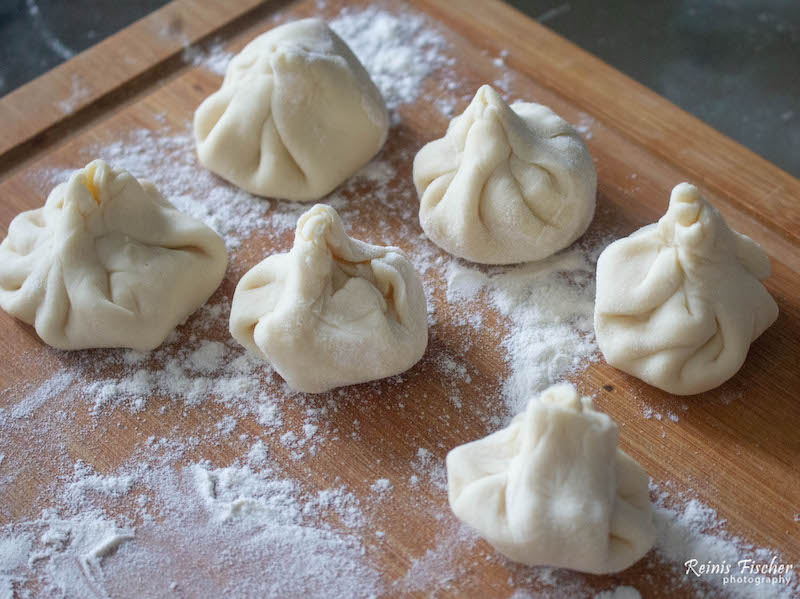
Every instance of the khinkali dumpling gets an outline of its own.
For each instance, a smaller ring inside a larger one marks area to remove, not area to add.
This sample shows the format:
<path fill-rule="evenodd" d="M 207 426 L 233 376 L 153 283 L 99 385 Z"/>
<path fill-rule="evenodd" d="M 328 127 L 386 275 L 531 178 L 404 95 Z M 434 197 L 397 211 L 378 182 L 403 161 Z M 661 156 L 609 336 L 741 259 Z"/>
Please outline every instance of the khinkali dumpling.
<path fill-rule="evenodd" d="M 777 319 L 778 307 L 761 282 L 770 275 L 769 257 L 754 241 L 729 228 L 717 210 L 689 183 L 681 183 L 673 189 L 667 213 L 655 224 L 648 225 L 605 249 L 598 260 L 595 311 L 595 331 L 599 347 L 608 363 L 659 388 L 677 395 L 696 394 L 716 387 L 734 375 L 742 366 L 751 343 Z"/>
<path fill-rule="evenodd" d="M 559 567 L 596 574 L 617 572 L 628 567 L 645 555 L 654 543 L 655 535 L 648 489 L 649 476 L 638 463 L 618 448 L 618 426 L 606 415 L 594 410 L 590 398 L 580 397 L 573 386 L 566 384 L 551 387 L 534 400 L 507 427 L 484 438 L 455 448 L 446 457 L 450 505 L 457 517 L 472 527 L 493 546 L 512 560 L 526 564 Z"/>
<path fill-rule="evenodd" d="M 542 259 L 566 247 L 584 233 L 593 218 L 596 201 L 596 172 L 587 147 L 573 127 L 546 107 L 538 104 L 518 102 L 509 107 L 492 87 L 483 85 L 465 112 L 451 121 L 445 136 L 424 146 L 415 157 L 413 168 L 414 183 L 421 200 L 419 215 L 423 230 L 432 241 L 453 255 L 475 262 L 489 264 L 509 264 Z"/>
<path fill-rule="evenodd" d="M 231 60 L 221 88 L 202 103 L 195 113 L 194 130 L 200 162 L 215 173 L 253 194 L 300 201 L 315 200 L 327 194 L 370 160 L 382 146 L 388 133 L 389 117 L 383 98 L 366 71 L 349 48 L 321 19 L 306 19 L 279 26 L 256 38 Z"/>
<path fill-rule="evenodd" d="M 226 270 L 227 256 L 223 240 L 212 229 L 175 209 L 149 181 L 139 181 L 125 170 L 113 168 L 97 159 L 53 189 L 43 207 L 21 213 L 11 221 L 7 238 L 0 245 L 0 306 L 11 315 L 33 326 L 44 342 L 61 350 L 119 346 L 148 351 L 160 345 L 171 331 L 204 303 L 218 287 Z"/>
<path fill-rule="evenodd" d="M 323 392 L 333 388 L 387 377 L 407 370 L 421 358 L 427 345 L 427 308 L 421 280 L 405 253 L 398 248 L 374 246 L 349 237 L 345 232 L 338 213 L 327 205 L 316 205 L 298 219 L 293 248 L 288 253 L 272 255 L 255 266 L 243 276 L 234 293 L 229 329 L 236 340 L 269 362 L 293 389 L 310 393 Z"/>

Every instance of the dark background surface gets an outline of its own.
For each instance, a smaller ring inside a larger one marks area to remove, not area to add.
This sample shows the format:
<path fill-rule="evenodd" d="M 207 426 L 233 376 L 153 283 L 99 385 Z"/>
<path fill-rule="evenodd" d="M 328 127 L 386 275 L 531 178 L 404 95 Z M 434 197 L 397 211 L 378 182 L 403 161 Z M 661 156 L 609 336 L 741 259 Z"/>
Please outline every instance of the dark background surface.
<path fill-rule="evenodd" d="M 568 2 L 550 0 L 509 0 L 511 4 L 781 167 L 800 178 L 800 0 L 579 0 Z M 0 97 L 166 3 L 166 0 L 0 0 Z"/>

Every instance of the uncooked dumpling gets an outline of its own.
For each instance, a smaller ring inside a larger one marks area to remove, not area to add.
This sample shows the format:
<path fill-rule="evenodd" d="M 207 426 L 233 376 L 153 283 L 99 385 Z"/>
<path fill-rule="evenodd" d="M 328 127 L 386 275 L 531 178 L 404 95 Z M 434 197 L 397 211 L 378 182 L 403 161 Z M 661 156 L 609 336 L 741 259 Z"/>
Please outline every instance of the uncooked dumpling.
<path fill-rule="evenodd" d="M 543 105 L 518 102 L 509 107 L 491 86 L 483 85 L 464 113 L 451 121 L 445 136 L 424 146 L 415 157 L 413 168 L 414 183 L 421 200 L 419 215 L 423 230 L 432 241 L 453 255 L 475 262 L 489 264 L 509 264 L 543 259 L 566 247 L 584 233 L 593 218 L 596 201 L 596 172 L 587 147 L 575 129 Z"/>
<path fill-rule="evenodd" d="M 171 331 L 204 303 L 219 286 L 228 262 L 223 240 L 212 229 L 175 209 L 149 181 L 139 181 L 125 170 L 115 169 L 97 159 L 53 189 L 42 208 L 21 213 L 11 221 L 7 238 L 0 245 L 0 308 L 32 326 L 46 344 L 62 349 L 121 347 L 149 350 L 159 346 Z"/>
<path fill-rule="evenodd" d="M 608 416 L 593 409 L 591 399 L 580 396 L 572 385 L 556 385 L 530 401 L 525 411 L 513 419 L 509 426 L 482 439 L 454 448 L 446 457 L 450 506 L 456 515 L 472 527 L 496 549 L 511 559 L 528 565 L 561 567 L 594 574 L 611 573 L 625 569 L 644 556 L 654 543 L 655 535 L 648 489 L 649 476 L 638 463 L 618 448 L 618 427 Z"/>
<path fill-rule="evenodd" d="M 229 328 L 237 341 L 269 362 L 294 390 L 315 393 L 342 386 L 388 377 L 405 371 L 421 359 L 427 344 L 427 308 L 421 280 L 405 253 L 400 248 L 375 246 L 348 237 L 337 212 L 328 206 L 316 205 L 299 218 L 291 252 L 269 256 L 245 274 L 235 289 Z"/>
<path fill-rule="evenodd" d="M 240 187 L 257 195 L 303 201 L 316 200 L 327 194 L 370 160 L 382 146 L 387 136 L 389 122 L 388 113 L 380 93 L 361 64 L 346 44 L 320 19 L 305 19 L 280 26 L 254 39 L 230 62 L 221 88 L 202 103 L 195 113 L 194 130 L 200 162 L 210 170 Z"/>
<path fill-rule="evenodd" d="M 734 375 L 742 366 L 751 343 L 777 319 L 778 307 L 761 282 L 770 275 L 769 257 L 754 241 L 729 228 L 717 210 L 691 184 L 683 183 L 673 189 L 667 214 L 659 220 L 612 244 L 601 254 L 597 267 L 597 290 L 595 308 L 595 330 L 599 346 L 609 364 L 673 394 L 684 395 L 700 393 L 718 386 Z"/>

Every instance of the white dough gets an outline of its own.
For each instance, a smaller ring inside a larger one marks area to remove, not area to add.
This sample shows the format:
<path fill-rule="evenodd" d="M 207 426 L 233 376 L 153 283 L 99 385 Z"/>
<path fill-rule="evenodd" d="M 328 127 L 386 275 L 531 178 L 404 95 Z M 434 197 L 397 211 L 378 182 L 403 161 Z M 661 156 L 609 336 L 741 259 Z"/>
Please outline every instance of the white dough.
<path fill-rule="evenodd" d="M 115 169 L 97 159 L 53 189 L 42 208 L 21 213 L 10 224 L 8 235 L 0 246 L 0 306 L 11 315 L 33 326 L 44 342 L 61 350 L 119 346 L 148 351 L 160 345 L 171 331 L 204 303 L 219 286 L 228 262 L 223 240 L 204 224 L 176 210 L 149 181 L 139 181 L 123 169 Z"/>
<path fill-rule="evenodd" d="M 350 238 L 345 232 L 337 212 L 327 205 L 316 205 L 299 218 L 291 252 L 270 256 L 255 266 L 243 276 L 235 291 L 230 318 L 230 331 L 237 341 L 269 362 L 293 389 L 312 393 L 323 392 L 333 388 L 387 377 L 406 371 L 421 358 L 427 345 L 427 308 L 421 280 L 405 253 L 400 248 L 375 246 Z"/>
<path fill-rule="evenodd" d="M 594 410 L 590 398 L 579 396 L 574 386 L 564 384 L 551 387 L 529 403 L 525 411 L 513 419 L 509 426 L 482 439 L 454 448 L 446 457 L 450 505 L 457 517 L 472 527 L 496 549 L 511 559 L 528 565 L 561 567 L 594 574 L 611 573 L 625 569 L 644 556 L 654 543 L 655 535 L 648 489 L 649 477 L 639 464 L 618 448 L 618 426 L 606 415 Z"/>
<path fill-rule="evenodd" d="M 413 168 L 414 182 L 421 201 L 419 215 L 423 230 L 432 241 L 453 255 L 475 262 L 489 264 L 509 264 L 543 259 L 566 247 L 584 233 L 593 218 L 596 202 L 596 171 L 587 147 L 575 129 L 545 106 L 532 103 L 516 103 L 509 107 L 492 87 L 484 85 L 478 91 L 466 111 L 451 121 L 445 136 L 424 146 L 415 157 Z"/>
<path fill-rule="evenodd" d="M 306 19 L 279 26 L 256 38 L 231 60 L 221 88 L 202 103 L 195 113 L 194 130 L 200 162 L 207 168 L 245 190 L 258 195 L 302 201 L 317 200 L 327 194 L 370 160 L 384 144 L 388 132 L 389 116 L 382 97 L 366 71 L 349 48 L 321 19 Z"/>
<path fill-rule="evenodd" d="M 770 275 L 769 257 L 754 241 L 729 228 L 717 210 L 691 184 L 683 183 L 673 189 L 667 213 L 655 224 L 649 225 L 605 248 L 598 261 L 595 312 L 595 328 L 598 344 L 608 363 L 661 389 L 680 396 L 700 393 L 718 386 L 734 375 L 742 366 L 751 343 L 777 319 L 778 307 L 761 282 Z"/>

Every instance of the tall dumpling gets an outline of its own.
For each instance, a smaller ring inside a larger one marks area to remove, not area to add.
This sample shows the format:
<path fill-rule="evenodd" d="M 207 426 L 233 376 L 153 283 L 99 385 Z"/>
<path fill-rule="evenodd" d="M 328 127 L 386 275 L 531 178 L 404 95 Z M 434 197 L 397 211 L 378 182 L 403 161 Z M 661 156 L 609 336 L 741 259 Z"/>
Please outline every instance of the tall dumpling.
<path fill-rule="evenodd" d="M 221 283 L 228 261 L 223 240 L 210 228 L 175 209 L 148 180 L 139 181 L 125 170 L 113 168 L 97 159 L 53 189 L 43 207 L 21 213 L 11 221 L 7 238 L 0 244 L 0 306 L 11 315 L 31 325 L 46 344 L 62 349 L 121 347 L 149 350 L 159 346 L 171 331 L 204 303 Z"/>
<path fill-rule="evenodd" d="M 434 243 L 455 256 L 483 264 L 509 264 L 543 259 L 568 246 L 586 231 L 593 217 L 596 201 L 596 171 L 587 147 L 575 129 L 544 105 L 518 102 L 509 107 L 492 87 L 483 85 L 465 112 L 451 121 L 444 137 L 427 144 L 416 155 L 413 166 L 414 182 L 421 201 L 419 215 L 422 228 Z"/>
<path fill-rule="evenodd" d="M 513 419 L 509 426 L 482 439 L 454 448 L 446 458 L 450 505 L 457 517 L 472 527 L 496 549 L 511 559 L 529 565 L 558 567 L 596 574 L 617 572 L 630 566 L 644 556 L 654 543 L 655 536 L 649 492 L 649 476 L 638 463 L 618 448 L 618 427 L 608 416 L 594 410 L 590 398 L 580 397 L 573 386 L 567 384 L 554 386 L 530 401 L 525 411 Z"/>
<path fill-rule="evenodd" d="M 229 329 L 237 341 L 269 362 L 294 390 L 313 393 L 323 392 L 336 387 L 374 380 L 398 374 L 410 368 L 423 356 L 427 343 L 427 308 L 421 280 L 405 253 L 398 248 L 374 246 L 347 236 L 337 211 L 327 205 L 316 205 L 298 219 L 293 248 L 288 253 L 272 255 L 255 266 L 243 276 L 234 293 Z"/>
<path fill-rule="evenodd" d="M 349 48 L 321 19 L 306 19 L 279 26 L 256 38 L 231 60 L 221 88 L 202 103 L 195 113 L 194 130 L 200 162 L 210 170 L 240 187 L 257 195 L 302 201 L 316 200 L 326 195 L 371 159 L 383 145 L 388 133 L 389 117 L 383 98 L 364 68 Z"/>
<path fill-rule="evenodd" d="M 655 224 L 648 225 L 605 249 L 598 260 L 595 311 L 595 328 L 598 344 L 608 363 L 665 391 L 679 395 L 700 393 L 718 386 L 734 375 L 742 366 L 751 343 L 777 319 L 778 306 L 760 281 L 771 275 L 769 257 L 754 241 L 729 228 L 719 212 L 689 183 L 681 183 L 673 189 L 667 213 Z"/>

